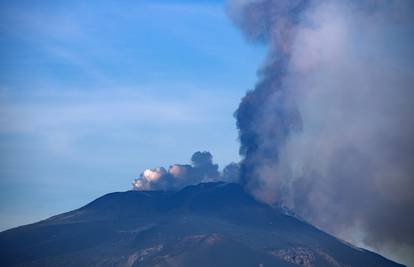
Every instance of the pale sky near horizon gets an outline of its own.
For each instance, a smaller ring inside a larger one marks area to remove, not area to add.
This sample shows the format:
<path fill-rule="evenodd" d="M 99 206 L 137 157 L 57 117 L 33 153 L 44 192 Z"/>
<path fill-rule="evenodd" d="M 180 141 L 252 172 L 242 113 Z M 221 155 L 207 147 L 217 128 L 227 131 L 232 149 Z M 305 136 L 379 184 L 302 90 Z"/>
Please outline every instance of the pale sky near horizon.
<path fill-rule="evenodd" d="M 232 161 L 238 161 L 238 147 L 236 125 L 232 115 L 242 97 L 255 83 L 257 69 L 265 55 L 265 48 L 248 44 L 226 16 L 224 1 L 115 1 L 89 1 L 1 1 L 0 6 L 0 144 L 1 148 L 0 185 L 2 192 L 0 199 L 0 230 L 32 222 L 79 207 L 107 192 L 130 190 L 132 181 L 146 168 L 187 162 L 195 150 L 209 150 L 220 167 Z"/>

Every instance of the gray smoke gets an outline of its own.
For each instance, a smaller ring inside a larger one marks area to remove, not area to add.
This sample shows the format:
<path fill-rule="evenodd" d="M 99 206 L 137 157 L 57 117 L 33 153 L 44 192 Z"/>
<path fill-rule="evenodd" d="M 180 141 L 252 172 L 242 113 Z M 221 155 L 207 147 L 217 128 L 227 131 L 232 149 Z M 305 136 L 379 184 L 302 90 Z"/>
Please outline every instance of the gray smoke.
<path fill-rule="evenodd" d="M 167 171 L 164 167 L 160 167 L 152 169 L 147 169 L 140 175 L 141 176 L 133 181 L 133 190 L 178 190 L 186 186 L 206 182 L 218 181 L 233 182 L 238 181 L 239 168 L 237 163 L 231 163 L 224 168 L 222 173 L 219 172 L 219 166 L 213 163 L 213 159 L 212 154 L 206 151 L 202 152 L 198 151 L 193 154 L 191 158 L 191 164 L 175 164 L 170 166 Z"/>
<path fill-rule="evenodd" d="M 414 124 L 414 2 L 407 0 L 350 0 L 346 1 L 332 0 L 235 0 L 229 2 L 229 15 L 250 41 L 266 43 L 269 48 L 266 60 L 259 72 L 259 81 L 253 90 L 247 93 L 235 114 L 239 128 L 242 182 L 258 199 L 270 203 L 279 203 L 293 209 L 303 217 L 320 227 L 351 241 L 360 241 L 369 246 L 379 249 L 392 249 L 395 254 L 400 250 L 414 256 Z"/>
<path fill-rule="evenodd" d="M 240 165 L 237 163 L 229 163 L 223 170 L 221 176 L 221 180 L 228 182 L 231 182 L 238 183 L 240 179 Z"/>

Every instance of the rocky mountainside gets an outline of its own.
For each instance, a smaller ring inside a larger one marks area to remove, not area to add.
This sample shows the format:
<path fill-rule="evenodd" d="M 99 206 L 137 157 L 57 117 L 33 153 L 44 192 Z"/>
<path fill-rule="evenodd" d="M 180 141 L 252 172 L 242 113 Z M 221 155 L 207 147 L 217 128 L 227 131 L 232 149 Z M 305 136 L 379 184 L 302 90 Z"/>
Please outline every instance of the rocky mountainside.
<path fill-rule="evenodd" d="M 206 183 L 187 187 L 177 192 L 145 191 L 132 191 L 107 194 L 79 209 L 53 217 L 37 223 L 8 230 L 0 233 L 0 266 L 117 266 L 121 267 L 156 266 L 247 266 L 311 267 L 316 266 L 343 267 L 347 266 L 372 267 L 398 267 L 403 266 L 372 252 L 352 246 L 279 209 L 257 202 L 237 184 L 217 183 Z"/>

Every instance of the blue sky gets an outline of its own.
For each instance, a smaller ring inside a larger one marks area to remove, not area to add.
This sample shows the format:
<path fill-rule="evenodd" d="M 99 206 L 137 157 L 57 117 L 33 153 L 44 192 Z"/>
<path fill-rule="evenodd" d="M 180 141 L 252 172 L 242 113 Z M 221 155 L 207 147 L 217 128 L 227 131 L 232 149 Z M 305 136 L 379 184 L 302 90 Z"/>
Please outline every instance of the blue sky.
<path fill-rule="evenodd" d="M 238 160 L 237 130 L 232 115 L 245 91 L 253 86 L 256 79 L 256 70 L 264 56 L 264 47 L 249 45 L 226 16 L 224 3 L 219 1 L 1 1 L 0 6 L 0 143 L 1 151 L 0 174 L 0 230 L 27 223 L 79 207 L 107 192 L 129 190 L 132 182 L 144 168 L 188 162 L 192 153 L 197 150 L 210 150 L 220 166 Z"/>

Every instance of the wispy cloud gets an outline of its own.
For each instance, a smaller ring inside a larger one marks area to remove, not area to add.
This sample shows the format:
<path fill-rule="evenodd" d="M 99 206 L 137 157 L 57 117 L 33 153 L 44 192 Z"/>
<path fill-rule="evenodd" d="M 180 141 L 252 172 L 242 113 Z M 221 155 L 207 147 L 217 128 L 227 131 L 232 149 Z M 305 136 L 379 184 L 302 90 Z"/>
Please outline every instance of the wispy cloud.
<path fill-rule="evenodd" d="M 86 134 L 97 134 L 122 129 L 123 132 L 155 128 L 157 129 L 183 127 L 190 128 L 190 125 L 198 125 L 212 121 L 217 114 L 210 109 L 220 103 L 216 101 L 204 102 L 202 96 L 183 94 L 175 90 L 176 95 L 161 95 L 145 93 L 137 87 L 133 89 L 75 90 L 43 90 L 27 92 L 16 92 L 3 90 L 0 100 L 2 104 L 0 108 L 0 121 L 3 126 L 0 130 L 0 134 L 13 134 L 42 136 L 50 140 L 51 144 L 66 143 L 65 147 L 72 147 L 70 141 Z M 57 146 L 61 152 L 63 147 Z"/>

